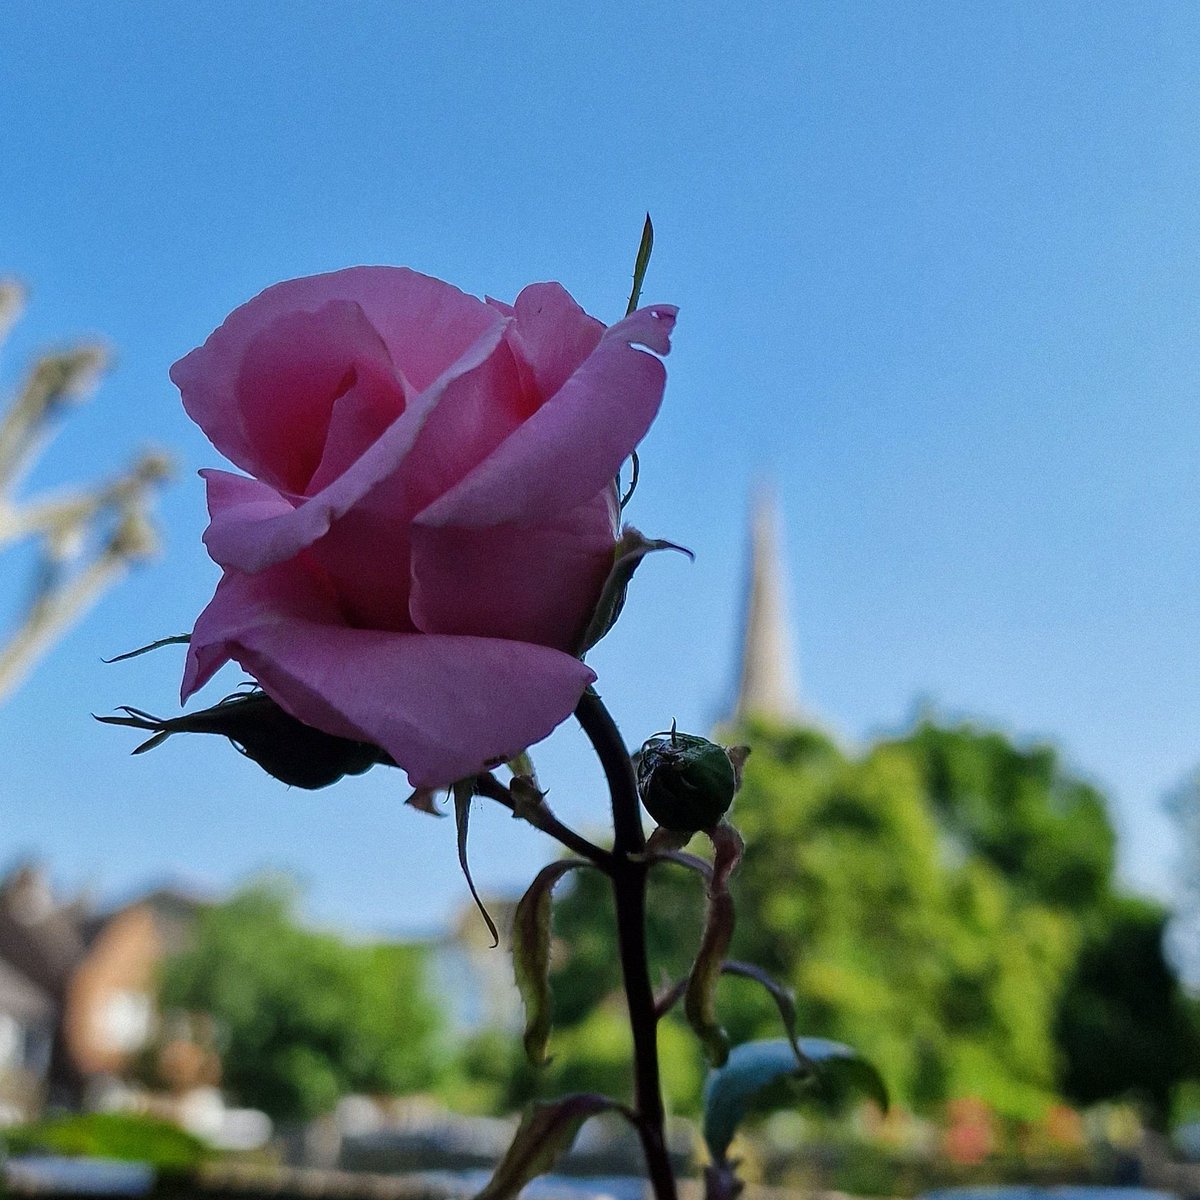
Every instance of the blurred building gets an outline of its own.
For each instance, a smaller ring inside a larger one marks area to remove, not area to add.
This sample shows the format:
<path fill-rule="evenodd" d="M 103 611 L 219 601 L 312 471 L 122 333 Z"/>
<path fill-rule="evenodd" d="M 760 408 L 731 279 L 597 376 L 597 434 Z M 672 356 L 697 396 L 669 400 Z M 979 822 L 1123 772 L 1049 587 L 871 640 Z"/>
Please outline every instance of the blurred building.
<path fill-rule="evenodd" d="M 464 902 L 459 908 L 447 933 L 429 943 L 428 969 L 431 980 L 431 990 L 446 1001 L 448 1022 L 455 1033 L 464 1034 L 486 1029 L 497 1029 L 515 1033 L 521 1029 L 524 1018 L 522 1003 L 514 979 L 511 955 L 493 946 L 485 924 L 473 902 Z M 505 950 L 516 904 L 512 898 L 488 897 L 485 902 L 502 935 Z"/>
<path fill-rule="evenodd" d="M 810 717 L 801 704 L 793 665 L 792 626 L 788 609 L 786 573 L 780 550 L 779 513 L 774 492 L 761 487 L 753 501 L 749 534 L 749 557 L 746 570 L 737 688 L 729 720 L 735 724 L 751 716 L 764 717 L 787 723 L 809 723 Z"/>
<path fill-rule="evenodd" d="M 85 896 L 63 902 L 55 897 L 43 866 L 27 862 L 0 881 L 0 1115 L 11 1120 L 37 1111 L 44 1104 L 75 1108 L 104 1081 L 127 1077 L 141 1066 L 140 1061 L 159 1036 L 161 1023 L 155 999 L 157 972 L 163 958 L 183 947 L 200 902 L 177 889 L 159 888 L 109 911 L 97 911 Z"/>

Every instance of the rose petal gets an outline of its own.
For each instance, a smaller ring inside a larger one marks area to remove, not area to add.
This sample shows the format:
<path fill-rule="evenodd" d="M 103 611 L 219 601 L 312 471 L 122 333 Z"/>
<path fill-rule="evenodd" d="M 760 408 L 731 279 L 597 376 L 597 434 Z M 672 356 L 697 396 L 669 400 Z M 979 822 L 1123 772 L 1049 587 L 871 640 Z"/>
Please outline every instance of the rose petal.
<path fill-rule="evenodd" d="M 212 598 L 197 620 L 190 639 L 181 689 L 182 704 L 232 657 L 228 647 L 246 629 L 293 619 L 324 623 L 341 621 L 336 598 L 302 560 L 297 559 L 254 576 L 226 572 L 219 582 Z"/>
<path fill-rule="evenodd" d="M 309 551 L 334 580 L 349 625 L 403 632 L 414 628 L 409 615 L 410 563 L 409 542 L 412 516 L 478 464 L 521 423 L 522 387 L 515 361 L 505 345 L 501 345 L 481 366 L 451 383 L 427 418 L 403 466 L 363 496 L 348 512 L 334 520 L 326 533 L 310 545 Z M 512 636 L 500 630 L 470 630 L 486 636 Z M 478 590 L 479 578 L 469 585 Z"/>
<path fill-rule="evenodd" d="M 368 393 L 382 412 L 381 429 L 404 412 L 407 389 L 384 344 L 357 302 L 333 301 L 314 312 L 297 311 L 281 315 L 250 338 L 237 373 L 238 414 L 253 460 L 248 467 L 254 475 L 286 491 L 305 494 L 323 456 L 332 411 L 343 395 L 352 391 Z"/>
<path fill-rule="evenodd" d="M 407 773 L 413 787 L 443 786 L 507 759 L 544 737 L 570 713 L 595 674 L 579 660 L 550 648 L 500 639 L 396 633 L 345 628 L 320 581 L 292 561 L 254 575 L 227 574 L 196 626 L 190 649 L 184 697 L 200 684 L 214 661 L 231 658 L 240 663 L 284 709 L 299 720 L 330 733 L 382 746 Z"/>
<path fill-rule="evenodd" d="M 306 495 L 315 495 L 332 483 L 353 465 L 407 407 L 413 397 L 412 391 L 397 371 L 388 381 L 356 371 L 347 388 L 335 400 L 327 418 L 320 461 L 304 489 Z M 402 394 L 397 391 L 396 382 L 404 386 Z"/>
<path fill-rule="evenodd" d="M 417 392 L 425 389 L 494 325 L 500 315 L 484 303 L 443 282 L 403 268 L 359 267 L 332 273 L 287 281 L 269 288 L 233 312 L 205 343 L 174 364 L 170 376 L 180 389 L 186 410 L 225 456 L 248 473 L 268 476 L 273 464 L 264 463 L 245 425 L 244 412 L 260 403 L 257 396 L 243 394 L 238 385 L 251 343 L 280 319 L 299 313 L 314 313 L 335 301 L 355 302 L 390 354 L 391 360 Z"/>
<path fill-rule="evenodd" d="M 658 354 L 667 354 L 676 311 L 671 305 L 642 309 L 607 330 L 593 353 L 571 378 L 473 472 L 417 516 L 417 523 L 424 526 L 482 527 L 510 523 L 532 524 L 577 507 L 602 490 L 647 431 L 661 403 L 666 373 L 659 359 L 633 347 L 642 344 Z"/>
<path fill-rule="evenodd" d="M 364 502 L 333 523 L 328 532 L 304 552 L 326 572 L 339 601 L 343 624 L 395 632 L 412 632 L 415 628 L 409 615 L 411 577 L 409 539 L 411 527 L 406 518 L 389 520 L 373 506 L 368 508 Z"/>
<path fill-rule="evenodd" d="M 444 400 L 452 410 L 463 393 L 473 397 L 482 383 L 471 378 L 473 372 L 484 366 L 500 344 L 507 322 L 498 314 L 490 314 L 491 326 L 443 375 L 410 402 L 404 413 L 344 472 L 313 497 L 290 497 L 294 504 L 265 515 L 267 504 L 253 512 L 243 507 L 220 509 L 204 538 L 213 559 L 224 567 L 253 572 L 292 557 L 328 532 L 333 522 L 359 504 L 373 489 L 399 472 L 429 417 Z M 408 518 L 393 512 L 389 520 L 393 526 Z M 504 349 L 503 360 L 511 362 L 510 353 Z M 489 368 L 484 377 L 493 378 Z"/>
<path fill-rule="evenodd" d="M 517 321 L 509 329 L 507 338 L 530 368 L 542 400 L 553 397 L 595 350 L 605 332 L 603 323 L 588 315 L 559 283 L 541 283 L 523 288 L 512 309 Z"/>
<path fill-rule="evenodd" d="M 478 529 L 416 526 L 412 531 L 412 584 L 410 611 L 414 625 L 425 633 L 494 636 L 535 643 L 573 652 L 588 623 L 613 562 L 617 515 L 614 491 L 610 485 L 583 506 L 533 527 L 508 525 Z"/>

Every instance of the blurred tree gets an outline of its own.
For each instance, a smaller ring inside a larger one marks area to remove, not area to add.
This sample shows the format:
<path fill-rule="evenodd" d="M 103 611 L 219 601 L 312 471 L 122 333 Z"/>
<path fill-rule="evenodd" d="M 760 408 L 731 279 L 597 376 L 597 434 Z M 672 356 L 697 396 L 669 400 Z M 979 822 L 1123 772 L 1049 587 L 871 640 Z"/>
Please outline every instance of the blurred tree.
<path fill-rule="evenodd" d="M 1063 1091 L 1071 1099 L 1083 1104 L 1113 1097 L 1124 1097 L 1141 1103 L 1154 1123 L 1161 1126 L 1168 1119 L 1173 1091 L 1184 1078 L 1200 1079 L 1200 1027 L 1193 1002 L 1188 999 L 1164 953 L 1164 934 L 1169 914 L 1159 904 L 1143 899 L 1121 898 L 1113 900 L 1090 926 L 1059 1013 L 1057 1035 L 1064 1052 Z"/>
<path fill-rule="evenodd" d="M 1174 912 L 1171 933 L 1172 950 L 1181 963 L 1184 976 L 1194 989 L 1200 985 L 1200 770 L 1195 770 L 1175 788 L 1166 801 L 1167 811 L 1174 821 L 1178 835 L 1175 849 L 1174 874 L 1176 883 Z"/>
<path fill-rule="evenodd" d="M 1114 836 L 1098 791 L 1066 772 L 1050 747 L 1021 748 L 992 731 L 922 722 L 906 737 L 890 739 L 853 758 L 817 731 L 752 720 L 735 735 L 754 747 L 732 815 L 749 847 L 735 881 L 739 916 L 731 956 L 763 964 L 797 992 L 801 1030 L 851 1042 L 878 1063 L 902 1104 L 928 1110 L 955 1096 L 978 1095 L 1004 1114 L 1023 1119 L 1039 1115 L 1061 1090 L 1080 1100 L 1136 1090 L 1155 1098 L 1196 1067 L 1175 1057 L 1166 1068 L 1088 1074 L 1091 1049 L 1081 1013 L 1093 1002 L 1108 1006 L 1111 1033 L 1165 1052 L 1185 1037 L 1178 1025 L 1161 1026 L 1179 989 L 1147 924 L 1129 928 L 1132 910 L 1113 897 Z M 583 1057 L 574 1086 L 607 1086 L 615 1062 L 595 1000 L 616 990 L 616 967 L 607 938 L 612 916 L 604 880 L 581 872 L 556 907 L 556 1031 L 550 1052 L 568 1044 Z M 657 968 L 673 979 L 686 972 L 703 901 L 697 879 L 672 867 L 658 868 L 650 892 L 650 944 Z M 734 1040 L 778 1034 L 778 1018 L 769 999 L 749 980 L 730 978 L 721 983 L 721 1014 Z M 1144 995 L 1128 998 L 1119 974 L 1088 965 L 1132 939 L 1137 943 Z M 700 1072 L 679 1070 L 671 1096 L 684 1109 L 695 1103 Z"/>
<path fill-rule="evenodd" d="M 0 701 L 16 687 L 35 663 L 91 603 L 125 574 L 130 565 L 153 554 L 158 542 L 148 518 L 153 492 L 169 473 L 169 461 L 162 453 L 146 452 L 120 476 L 99 485 L 18 502 L 15 491 L 49 439 L 61 414 L 87 397 L 108 364 L 108 354 L 101 345 L 85 344 L 43 356 L 34 363 L 6 411 L 0 415 L 0 552 L 30 538 L 38 544 L 38 560 L 29 594 L 18 611 L 14 628 L 0 642 Z M 24 307 L 24 291 L 16 282 L 0 280 L 0 345 Z"/>
<path fill-rule="evenodd" d="M 925 718 L 901 743 L 919 768 L 925 790 L 934 807 L 944 836 L 959 842 L 964 853 L 976 855 L 999 870 L 1016 890 L 1035 902 L 1081 914 L 1105 903 L 1110 894 L 1115 860 L 1115 836 L 1108 818 L 1104 798 L 1094 787 L 1064 772 L 1051 746 L 1018 747 L 1000 733 L 962 725 L 945 728 Z"/>
<path fill-rule="evenodd" d="M 206 1013 L 220 1029 L 223 1084 L 241 1103 L 258 1108 L 278 1119 L 305 1119 L 330 1110 L 339 1097 L 350 1092 L 397 1094 L 427 1088 L 436 1080 L 441 1017 L 425 988 L 422 948 L 402 945 L 350 945 L 331 934 L 308 931 L 295 922 L 295 889 L 276 879 L 257 883 L 201 914 L 192 948 L 166 963 L 160 997 L 161 1008 Z"/>

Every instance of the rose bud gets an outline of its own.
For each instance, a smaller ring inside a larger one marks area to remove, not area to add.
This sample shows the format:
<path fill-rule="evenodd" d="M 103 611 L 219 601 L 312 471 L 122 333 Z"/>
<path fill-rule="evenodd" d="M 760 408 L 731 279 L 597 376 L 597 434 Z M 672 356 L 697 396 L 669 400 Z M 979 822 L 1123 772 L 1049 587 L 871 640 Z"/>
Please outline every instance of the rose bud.
<path fill-rule="evenodd" d="M 238 750 L 273 777 L 290 786 L 313 790 L 328 786 L 345 776 L 361 774 L 374 765 L 395 765 L 387 754 L 374 745 L 337 737 L 304 724 L 288 714 L 266 694 L 258 690 L 230 695 L 210 708 L 174 718 L 161 719 L 137 709 L 124 707 L 125 716 L 97 717 L 100 722 L 150 731 L 154 735 L 135 749 L 134 754 L 153 749 L 175 733 L 210 733 L 226 736 Z"/>
<path fill-rule="evenodd" d="M 646 809 L 661 827 L 671 831 L 691 833 L 710 829 L 719 823 L 731 805 L 739 783 L 735 762 L 725 748 L 702 737 L 679 733 L 673 729 L 669 735 L 652 738 L 644 744 L 637 761 L 637 778 L 640 797 Z"/>

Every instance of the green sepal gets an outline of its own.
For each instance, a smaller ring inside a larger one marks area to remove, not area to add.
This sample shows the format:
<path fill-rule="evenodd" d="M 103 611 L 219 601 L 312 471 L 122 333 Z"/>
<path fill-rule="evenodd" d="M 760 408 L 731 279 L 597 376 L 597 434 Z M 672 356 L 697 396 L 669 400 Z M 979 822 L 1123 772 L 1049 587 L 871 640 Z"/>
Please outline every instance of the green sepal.
<path fill-rule="evenodd" d="M 728 959 L 721 967 L 722 974 L 736 976 L 753 980 L 765 989 L 775 1002 L 789 1041 L 792 1046 L 798 1066 L 804 1070 L 811 1070 L 812 1066 L 802 1050 L 797 1033 L 797 1014 L 794 994 L 763 969 L 753 964 Z"/>
<path fill-rule="evenodd" d="M 169 645 L 190 644 L 191 634 L 182 634 L 162 638 L 143 646 L 108 659 L 101 659 L 107 665 L 127 661 Z"/>
<path fill-rule="evenodd" d="M 631 315 L 637 308 L 640 299 L 642 287 L 653 249 L 654 231 L 650 215 L 647 211 L 635 263 L 632 287 L 625 316 Z"/>
<path fill-rule="evenodd" d="M 134 755 L 152 750 L 177 733 L 217 734 L 228 738 L 237 750 L 275 778 L 288 785 L 310 790 L 322 789 L 348 775 L 358 775 L 377 765 L 396 765 L 389 755 L 377 746 L 331 735 L 296 720 L 261 690 L 256 689 L 230 694 L 209 708 L 165 719 L 129 706 L 121 706 L 122 716 L 96 716 L 101 723 L 140 729 L 154 735 L 134 748 Z"/>
<path fill-rule="evenodd" d="M 727 891 L 710 897 L 702 941 L 689 975 L 684 993 L 684 1014 L 689 1024 L 701 1041 L 709 1061 L 716 1067 L 723 1066 L 729 1055 L 729 1042 L 725 1031 L 717 1018 L 715 1002 L 716 985 L 722 970 L 723 961 L 732 937 L 735 921 L 732 896 Z"/>
<path fill-rule="evenodd" d="M 624 605 L 629 582 L 640 563 L 649 553 L 665 550 L 676 550 L 694 559 L 691 551 L 674 543 L 661 539 L 648 539 L 632 526 L 626 525 L 615 546 L 613 564 L 603 586 L 600 598 L 577 648 L 577 653 L 580 658 L 607 634 L 615 624 Z"/>
<path fill-rule="evenodd" d="M 480 897 L 474 884 L 468 864 L 467 851 L 467 842 L 470 808 L 475 792 L 474 777 L 458 781 L 452 787 L 457 833 L 457 843 L 458 859 L 472 897 L 489 930 L 493 947 L 499 945 L 499 934 L 496 926 Z"/>

